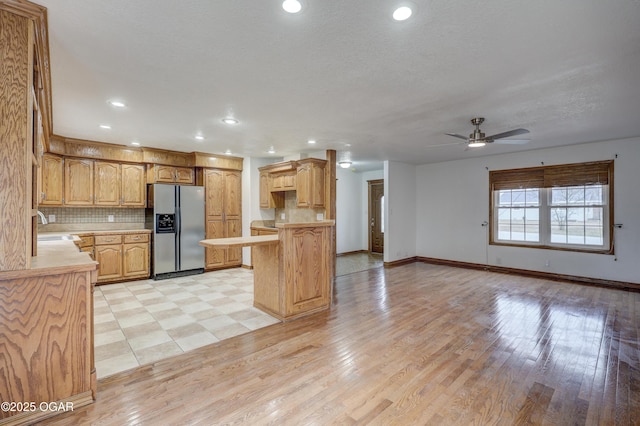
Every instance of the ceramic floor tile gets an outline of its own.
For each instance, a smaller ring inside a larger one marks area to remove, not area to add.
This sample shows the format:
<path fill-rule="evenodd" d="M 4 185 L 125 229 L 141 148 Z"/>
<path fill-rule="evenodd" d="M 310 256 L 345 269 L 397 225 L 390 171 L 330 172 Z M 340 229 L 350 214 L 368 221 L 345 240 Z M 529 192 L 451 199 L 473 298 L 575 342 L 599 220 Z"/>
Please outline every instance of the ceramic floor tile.
<path fill-rule="evenodd" d="M 94 356 L 96 362 L 105 360 L 126 354 L 131 352 L 131 348 L 126 340 L 122 340 L 117 342 L 111 343 L 105 345 L 95 346 L 94 351 Z"/>
<path fill-rule="evenodd" d="M 121 327 L 124 328 L 151 322 L 155 321 L 154 317 L 149 313 L 143 313 L 123 318 L 119 318 L 118 321 Z"/>
<path fill-rule="evenodd" d="M 188 337 L 196 334 L 205 332 L 208 330 L 204 326 L 199 323 L 192 323 L 183 326 L 168 330 L 167 331 L 168 335 L 175 340 Z"/>
<path fill-rule="evenodd" d="M 207 329 L 207 330 L 212 331 L 218 330 L 232 325 L 239 324 L 239 322 L 230 317 L 226 315 L 218 315 L 218 316 L 205 320 L 204 320 L 199 323 Z"/>
<path fill-rule="evenodd" d="M 148 311 L 153 313 L 156 312 L 164 311 L 172 309 L 176 309 L 179 307 L 173 302 L 165 302 L 167 301 L 151 305 L 147 305 L 145 306 Z"/>
<path fill-rule="evenodd" d="M 182 349 L 178 345 L 175 341 L 171 340 L 170 342 L 166 342 L 158 345 L 136 351 L 134 353 L 140 365 L 147 364 L 162 359 L 183 353 Z"/>
<path fill-rule="evenodd" d="M 199 302 L 181 306 L 180 309 L 184 311 L 185 313 L 189 314 L 193 313 L 212 309 L 211 305 L 205 302 L 201 301 L 199 301 Z"/>
<path fill-rule="evenodd" d="M 130 310 L 135 308 L 142 307 L 142 304 L 137 301 L 134 299 L 135 300 L 131 300 L 121 303 L 114 303 L 110 305 L 111 309 L 114 313 L 121 311 L 123 311 Z"/>
<path fill-rule="evenodd" d="M 180 347 L 183 351 L 187 351 L 195 349 L 210 344 L 215 343 L 219 341 L 219 339 L 209 332 L 205 331 L 194 335 L 178 339 L 175 341 Z"/>
<path fill-rule="evenodd" d="M 173 340 L 166 331 L 162 330 L 148 333 L 134 338 L 128 339 L 129 344 L 134 351 L 136 351 L 172 341 Z"/>
<path fill-rule="evenodd" d="M 172 317 L 160 320 L 158 322 L 162 327 L 163 329 L 167 330 L 172 329 L 186 325 L 194 322 L 195 320 L 190 316 L 185 314 L 180 316 Z"/>
<path fill-rule="evenodd" d="M 96 361 L 96 369 L 97 377 L 101 378 L 112 375 L 119 372 L 128 370 L 139 366 L 140 364 L 131 350 L 130 352 L 100 361 Z"/>
<path fill-rule="evenodd" d="M 119 341 L 123 341 L 127 339 L 122 331 L 123 330 L 119 329 L 100 333 L 95 332 L 94 338 L 94 345 L 97 346 L 105 345 Z"/>
<path fill-rule="evenodd" d="M 123 332 L 127 339 L 131 339 L 147 334 L 152 333 L 156 331 L 164 331 L 162 327 L 156 322 L 147 323 L 125 328 L 123 328 Z"/>
<path fill-rule="evenodd" d="M 246 305 L 242 303 L 236 302 L 232 303 L 230 303 L 216 306 L 216 309 L 222 313 L 227 314 L 240 311 L 246 309 Z"/>
<path fill-rule="evenodd" d="M 214 330 L 212 332 L 217 338 L 221 340 L 237 336 L 238 335 L 245 334 L 251 330 L 238 323 L 237 323 L 224 327 L 220 329 Z"/>

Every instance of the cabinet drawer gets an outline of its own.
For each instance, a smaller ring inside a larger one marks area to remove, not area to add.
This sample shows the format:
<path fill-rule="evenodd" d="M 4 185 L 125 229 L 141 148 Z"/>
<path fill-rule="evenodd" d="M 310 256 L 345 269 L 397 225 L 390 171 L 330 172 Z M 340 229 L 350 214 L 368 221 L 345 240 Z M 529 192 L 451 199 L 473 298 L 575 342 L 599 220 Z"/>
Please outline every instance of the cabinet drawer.
<path fill-rule="evenodd" d="M 149 234 L 128 234 L 123 236 L 124 238 L 124 242 L 125 244 L 130 243 L 136 243 L 149 242 Z"/>
<path fill-rule="evenodd" d="M 122 236 L 120 235 L 96 235 L 95 238 L 95 245 L 119 244 L 123 243 L 122 242 Z"/>
<path fill-rule="evenodd" d="M 76 245 L 81 248 L 92 246 L 94 245 L 94 238 L 93 236 L 79 235 L 78 236 L 81 240 L 76 242 Z"/>

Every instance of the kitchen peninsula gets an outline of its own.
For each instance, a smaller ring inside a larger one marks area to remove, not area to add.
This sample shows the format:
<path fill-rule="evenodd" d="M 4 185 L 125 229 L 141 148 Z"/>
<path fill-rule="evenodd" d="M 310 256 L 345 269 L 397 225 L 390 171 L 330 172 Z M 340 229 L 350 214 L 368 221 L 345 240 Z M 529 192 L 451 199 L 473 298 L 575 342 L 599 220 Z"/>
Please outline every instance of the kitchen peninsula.
<path fill-rule="evenodd" d="M 283 321 L 288 321 L 307 315 L 329 309 L 332 292 L 331 258 L 335 220 L 302 223 L 276 223 L 277 235 L 268 235 L 202 240 L 199 245 L 212 248 L 226 248 L 253 247 L 252 260 L 254 271 L 254 306 Z"/>

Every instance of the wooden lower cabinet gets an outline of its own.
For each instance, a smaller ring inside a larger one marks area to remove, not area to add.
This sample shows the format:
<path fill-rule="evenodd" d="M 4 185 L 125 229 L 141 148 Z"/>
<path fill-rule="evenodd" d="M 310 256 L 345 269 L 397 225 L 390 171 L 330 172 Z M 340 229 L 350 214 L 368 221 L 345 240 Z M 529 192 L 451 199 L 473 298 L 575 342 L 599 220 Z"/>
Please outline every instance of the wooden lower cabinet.
<path fill-rule="evenodd" d="M 150 277 L 150 242 L 148 233 L 137 233 L 135 234 L 103 234 L 95 236 L 95 260 L 99 263 L 98 270 L 98 284 L 102 284 L 126 280 L 146 278 Z"/>
<path fill-rule="evenodd" d="M 34 424 L 42 419 L 60 413 L 41 408 L 43 403 L 50 407 L 71 407 L 75 410 L 96 400 L 97 380 L 94 359 L 94 330 L 93 293 L 96 276 L 95 262 L 88 260 L 64 266 L 64 259 L 61 255 L 61 260 L 47 270 L 37 269 L 0 273 L 0 313 L 4 313 L 0 322 L 0 341 L 2 365 L 0 369 L 0 394 L 2 401 L 23 404 L 28 409 L 16 411 L 4 410 L 0 413 L 0 424 Z"/>
<path fill-rule="evenodd" d="M 95 247 L 95 260 L 99 263 L 98 276 L 98 282 L 112 281 L 122 278 L 122 247 L 120 243 L 116 245 L 101 245 Z"/>
<path fill-rule="evenodd" d="M 254 306 L 284 321 L 295 319 L 313 313 L 328 309 L 331 302 L 331 285 L 332 279 L 330 265 L 332 249 L 332 234 L 334 227 L 334 221 L 328 221 L 316 224 L 288 224 L 278 227 L 279 244 L 252 246 L 252 262 L 254 270 Z"/>
<path fill-rule="evenodd" d="M 212 268 L 217 268 L 235 266 L 239 266 L 242 261 L 242 249 L 238 248 L 222 249 L 206 248 L 205 253 L 205 266 L 207 269 Z M 207 221 L 206 232 L 207 239 L 212 238 L 220 238 L 237 237 L 242 235 L 241 230 L 241 220 L 227 220 L 227 221 L 211 220 Z"/>

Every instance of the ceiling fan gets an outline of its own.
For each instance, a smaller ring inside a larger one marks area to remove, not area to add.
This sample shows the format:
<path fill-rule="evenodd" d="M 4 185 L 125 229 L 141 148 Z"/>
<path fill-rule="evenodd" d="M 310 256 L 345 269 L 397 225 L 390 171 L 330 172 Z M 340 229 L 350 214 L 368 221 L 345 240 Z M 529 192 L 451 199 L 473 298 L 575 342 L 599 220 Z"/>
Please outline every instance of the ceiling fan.
<path fill-rule="evenodd" d="M 475 130 L 468 137 L 454 133 L 446 133 L 447 135 L 465 140 L 468 147 L 474 148 L 483 146 L 488 143 L 505 144 L 524 144 L 530 141 L 524 140 L 503 139 L 510 137 L 529 133 L 529 130 L 521 128 L 516 129 L 505 132 L 487 136 L 479 129 L 480 125 L 484 122 L 484 118 L 480 117 L 471 119 L 471 123 L 475 126 Z"/>

